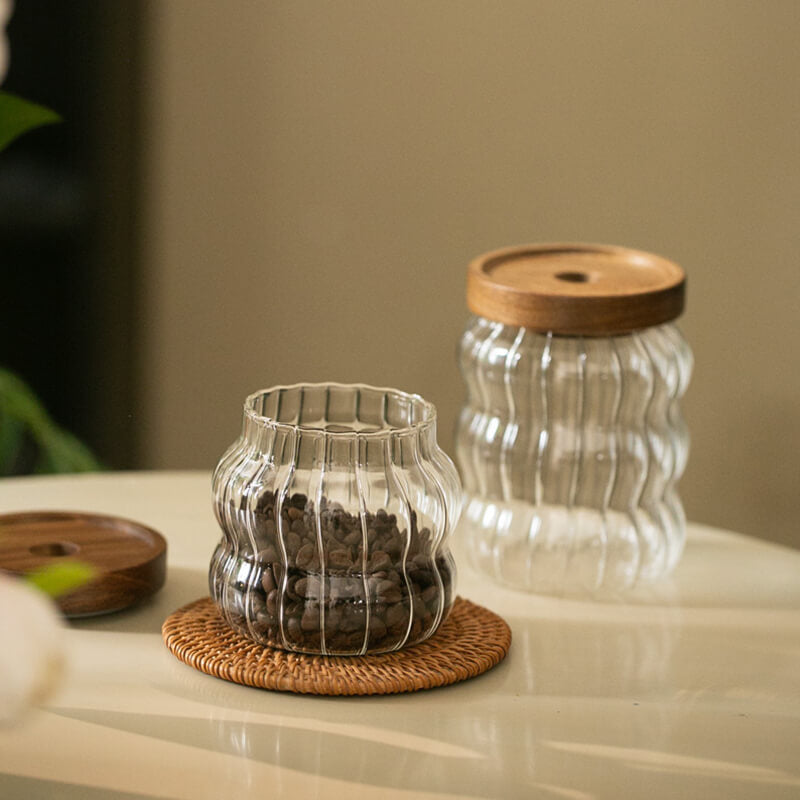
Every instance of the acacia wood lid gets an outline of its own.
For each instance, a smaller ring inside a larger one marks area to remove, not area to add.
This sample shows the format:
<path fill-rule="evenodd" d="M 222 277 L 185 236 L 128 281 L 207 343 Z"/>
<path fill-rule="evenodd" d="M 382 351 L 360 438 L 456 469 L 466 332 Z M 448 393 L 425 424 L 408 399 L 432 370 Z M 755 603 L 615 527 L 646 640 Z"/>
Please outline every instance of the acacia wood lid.
<path fill-rule="evenodd" d="M 671 321 L 679 316 L 684 309 L 686 277 L 682 268 L 669 260 L 643 251 L 607 245 L 559 243 L 511 247 L 479 256 L 469 266 L 467 284 L 467 305 L 472 312 L 491 320 L 544 332 L 551 331 L 556 334 L 599 336 L 627 333 Z"/>
<path fill-rule="evenodd" d="M 165 583 L 167 542 L 157 531 L 136 522 L 116 517 L 72 511 L 34 511 L 0 515 L 0 570 L 21 574 L 71 558 L 87 563 L 98 571 L 92 582 L 56 599 L 66 617 L 78 617 L 107 613 L 127 608 L 157 591 Z"/>

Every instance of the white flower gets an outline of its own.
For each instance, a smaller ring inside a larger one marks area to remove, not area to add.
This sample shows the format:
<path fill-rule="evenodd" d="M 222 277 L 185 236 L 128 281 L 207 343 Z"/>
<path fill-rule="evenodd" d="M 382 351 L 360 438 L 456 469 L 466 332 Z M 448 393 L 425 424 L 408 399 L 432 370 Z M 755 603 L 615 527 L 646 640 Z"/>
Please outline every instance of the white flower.
<path fill-rule="evenodd" d="M 0 575 L 0 692 L 0 723 L 8 722 L 16 718 L 27 708 L 43 701 L 52 693 L 61 678 L 64 662 L 62 642 L 63 628 L 59 612 L 47 596 L 16 578 Z"/>

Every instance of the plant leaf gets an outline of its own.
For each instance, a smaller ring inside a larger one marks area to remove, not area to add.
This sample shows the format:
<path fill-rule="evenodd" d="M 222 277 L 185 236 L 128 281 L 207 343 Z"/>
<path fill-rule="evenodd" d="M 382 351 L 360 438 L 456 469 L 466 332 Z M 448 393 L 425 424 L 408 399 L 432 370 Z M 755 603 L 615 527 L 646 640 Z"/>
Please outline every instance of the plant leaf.
<path fill-rule="evenodd" d="M 60 473 L 83 472 L 100 470 L 101 466 L 90 450 L 74 436 L 66 431 L 51 424 L 39 431 L 37 441 L 41 449 L 41 458 L 36 472 Z"/>
<path fill-rule="evenodd" d="M 4 91 L 0 91 L 0 151 L 20 135 L 32 129 L 42 126 L 60 122 L 61 118 L 57 113 L 47 108 L 23 99 Z"/>
<path fill-rule="evenodd" d="M 5 412 L 0 401 L 0 475 L 10 475 L 17 461 L 24 439 L 25 428 L 21 421 Z"/>
<path fill-rule="evenodd" d="M 20 420 L 31 429 L 36 430 L 47 425 L 49 421 L 47 413 L 32 390 L 17 376 L 6 369 L 0 368 L 0 396 L 2 400 L 4 411 Z"/>
<path fill-rule="evenodd" d="M 24 577 L 25 581 L 52 597 L 59 597 L 91 582 L 97 573 L 96 569 L 87 563 L 79 561 L 66 561 L 54 564 L 50 564 L 28 573 Z"/>
<path fill-rule="evenodd" d="M 0 368 L 0 424 L 5 424 L 5 417 L 17 419 L 29 433 L 39 450 L 39 456 L 36 466 L 36 472 L 47 473 L 95 471 L 102 469 L 102 465 L 94 456 L 89 449 L 74 436 L 56 425 L 31 389 L 19 378 L 7 370 Z"/>

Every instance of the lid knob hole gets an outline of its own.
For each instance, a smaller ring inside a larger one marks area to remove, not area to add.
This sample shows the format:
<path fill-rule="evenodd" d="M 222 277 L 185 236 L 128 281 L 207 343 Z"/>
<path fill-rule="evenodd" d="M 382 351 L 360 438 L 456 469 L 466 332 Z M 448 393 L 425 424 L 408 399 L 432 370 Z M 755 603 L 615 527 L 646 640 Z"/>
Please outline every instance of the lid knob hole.
<path fill-rule="evenodd" d="M 81 548 L 73 542 L 53 542 L 43 544 L 33 545 L 28 550 L 33 554 L 39 556 L 61 557 L 75 554 Z"/>
<path fill-rule="evenodd" d="M 570 271 L 566 272 L 561 272 L 556 274 L 555 277 L 559 280 L 574 283 L 583 283 L 589 281 L 589 275 L 583 272 Z"/>

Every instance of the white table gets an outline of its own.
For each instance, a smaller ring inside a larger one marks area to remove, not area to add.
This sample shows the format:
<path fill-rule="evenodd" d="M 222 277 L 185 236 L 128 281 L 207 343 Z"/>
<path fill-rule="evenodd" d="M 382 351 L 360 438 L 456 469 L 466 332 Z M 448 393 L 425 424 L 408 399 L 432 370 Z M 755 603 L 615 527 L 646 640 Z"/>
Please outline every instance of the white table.
<path fill-rule="evenodd" d="M 71 670 L 59 695 L 16 727 L 0 730 L 0 798 L 315 798 L 649 798 L 800 798 L 800 552 L 700 526 L 691 526 L 686 553 L 673 579 L 622 604 L 581 602 L 524 595 L 499 588 L 475 575 L 460 557 L 459 593 L 504 615 L 515 637 L 507 660 L 486 675 L 455 686 L 407 695 L 370 698 L 322 698 L 267 692 L 231 684 L 197 672 L 177 661 L 161 643 L 160 624 L 172 610 L 206 593 L 206 568 L 219 533 L 211 511 L 209 476 L 204 473 L 114 473 L 86 476 L 0 480 L 0 510 L 55 509 L 96 511 L 129 517 L 159 529 L 169 541 L 167 586 L 152 600 L 138 609 L 72 624 L 67 637 Z"/>

